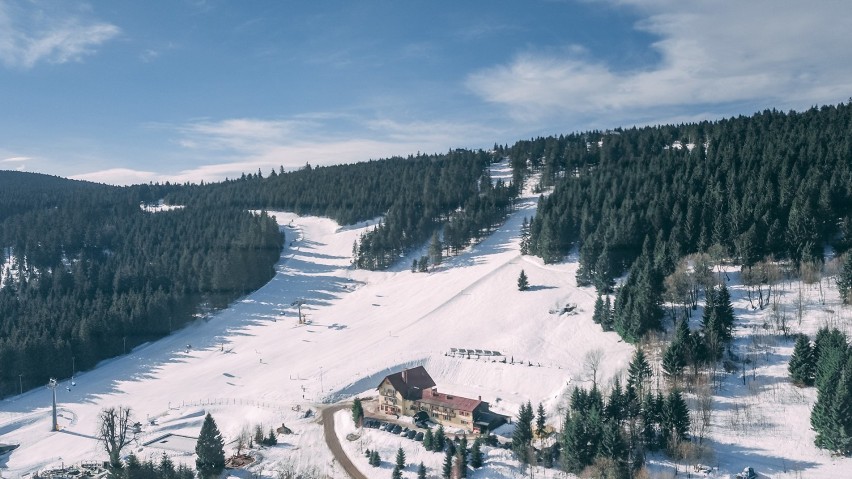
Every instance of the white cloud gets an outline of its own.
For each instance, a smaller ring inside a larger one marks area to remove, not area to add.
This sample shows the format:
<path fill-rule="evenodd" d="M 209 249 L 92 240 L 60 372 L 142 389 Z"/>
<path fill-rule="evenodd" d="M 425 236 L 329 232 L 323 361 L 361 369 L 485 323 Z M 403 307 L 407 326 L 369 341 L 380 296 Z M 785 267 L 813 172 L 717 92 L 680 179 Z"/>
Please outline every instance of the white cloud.
<path fill-rule="evenodd" d="M 33 159 L 34 158 L 23 156 L 17 156 L 15 157 L 10 157 L 0 160 L 0 163 L 16 163 L 29 161 Z"/>
<path fill-rule="evenodd" d="M 158 124 L 151 127 L 170 129 L 180 134 L 175 143 L 184 150 L 180 155 L 184 161 L 196 162 L 198 158 L 204 158 L 205 163 L 176 171 L 148 171 L 129 168 L 111 168 L 77 175 L 72 178 L 121 185 L 155 182 L 207 182 L 239 177 L 242 173 L 253 173 L 259 170 L 266 175 L 282 166 L 288 170 L 301 167 L 308 163 L 315 165 L 344 164 L 394 156 L 406 156 L 418 151 L 426 153 L 443 152 L 450 148 L 491 144 L 495 135 L 493 130 L 468 124 L 417 121 L 408 123 L 383 119 L 364 119 L 349 115 L 317 113 L 276 120 L 249 118 L 228 119 L 219 121 L 199 120 L 178 126 Z M 358 130 L 345 135 L 332 133 L 335 125 L 341 123 L 359 125 Z"/>
<path fill-rule="evenodd" d="M 852 21 L 852 3 L 839 1 L 803 2 L 773 0 L 702 2 L 621 0 L 608 2 L 619 8 L 632 8 L 644 18 L 635 26 L 660 38 L 651 46 L 659 52 L 660 62 L 631 71 L 621 71 L 576 49 L 557 54 L 522 53 L 510 62 L 473 73 L 467 79 L 467 86 L 485 100 L 506 107 L 515 118 L 528 121 L 543 121 L 597 118 L 620 122 L 671 114 L 673 109 L 678 110 L 745 102 L 759 107 L 768 106 L 804 108 L 818 103 L 833 103 L 846 100 L 852 90 L 852 51 L 848 47 L 848 26 Z"/>
<path fill-rule="evenodd" d="M 65 12 L 66 4 L 53 2 L 43 7 L 41 1 L 24 5 L 0 0 L 0 60 L 6 67 L 28 69 L 43 61 L 54 63 L 63 63 L 81 60 L 84 56 L 94 53 L 96 47 L 120 34 L 120 29 L 114 25 L 85 18 L 76 12 Z"/>

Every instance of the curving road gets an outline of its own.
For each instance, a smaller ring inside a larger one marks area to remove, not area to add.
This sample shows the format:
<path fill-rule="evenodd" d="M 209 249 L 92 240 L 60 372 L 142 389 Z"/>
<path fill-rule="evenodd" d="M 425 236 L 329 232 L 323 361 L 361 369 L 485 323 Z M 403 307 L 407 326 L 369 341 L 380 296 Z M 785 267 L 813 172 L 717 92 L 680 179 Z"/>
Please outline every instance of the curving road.
<path fill-rule="evenodd" d="M 369 479 L 367 476 L 360 472 L 346 454 L 341 445 L 338 437 L 335 431 L 334 414 L 338 411 L 349 408 L 349 404 L 340 404 L 323 409 L 321 413 L 321 419 L 326 443 L 335 458 L 347 474 L 353 479 Z"/>

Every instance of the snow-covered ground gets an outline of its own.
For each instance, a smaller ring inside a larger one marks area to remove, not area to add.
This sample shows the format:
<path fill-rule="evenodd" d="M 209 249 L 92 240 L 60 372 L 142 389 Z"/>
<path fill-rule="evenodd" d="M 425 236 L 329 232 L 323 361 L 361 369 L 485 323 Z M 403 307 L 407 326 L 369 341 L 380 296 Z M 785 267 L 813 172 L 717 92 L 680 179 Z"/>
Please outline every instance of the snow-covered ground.
<path fill-rule="evenodd" d="M 20 448 L 0 458 L 0 476 L 17 478 L 44 468 L 107 458 L 96 439 L 99 413 L 105 407 L 128 405 L 144 428 L 131 449 L 142 458 L 157 458 L 165 451 L 178 463 L 195 464 L 192 452 L 142 445 L 169 433 L 196 437 L 205 413 L 212 413 L 229 444 L 243 431 L 261 423 L 264 430 L 286 424 L 295 434 L 279 436 L 279 445 L 259 451 L 251 472 L 272 478 L 280 470 L 307 471 L 331 477 L 346 477 L 327 449 L 315 413 L 320 406 L 356 395 L 369 396 L 385 375 L 411 365 L 424 365 L 443 391 L 471 397 L 482 396 L 495 410 L 514 416 L 522 402 L 544 403 L 552 426 L 558 429 L 567 394 L 574 385 L 591 383 L 583 367 L 583 355 L 596 348 L 605 351 L 597 382 L 605 385 L 625 368 L 634 350 L 614 333 L 604 333 L 591 320 L 595 290 L 575 287 L 576 260 L 545 266 L 539 259 L 519 255 L 519 234 L 522 218 L 534 216 L 537 196 L 528 191 L 508 220 L 488 238 L 428 273 L 410 273 L 410 257 L 384 273 L 355 270 L 350 267 L 352 243 L 376 221 L 342 227 L 327 219 L 274 212 L 288 239 L 274 277 L 268 284 L 219 313 L 77 376 L 73 387 L 63 381 L 58 390 L 60 432 L 50 432 L 50 391 L 43 387 L 0 402 L 0 443 L 21 443 Z M 852 460 L 835 458 L 815 448 L 807 420 L 815 391 L 792 388 L 786 377 L 786 363 L 793 346 L 760 328 L 770 311 L 750 311 L 735 271 L 730 286 L 739 318 L 747 324 L 737 330 L 736 348 L 753 348 L 755 378 L 744 387 L 739 375 L 728 375 L 715 399 L 716 408 L 709 437 L 719 475 L 733 473 L 748 465 L 771 477 L 849 477 Z M 404 444 L 412 464 L 423 460 L 434 474 L 442 459 L 410 441 L 368 429 L 358 441 L 346 441 L 346 434 L 355 432 L 343 411 L 336 422 L 341 441 L 363 473 L 375 477 L 388 478 L 388 469 L 374 469 L 354 452 L 363 447 L 379 447 L 384 461 L 392 461 L 397 447 Z M 801 324 L 791 320 L 792 329 L 812 333 L 826 321 L 849 328 L 849 311 L 839 307 L 834 289 L 828 287 L 826 305 L 817 302 L 814 288 L 805 291 L 809 302 Z M 521 474 L 508 452 L 488 448 L 485 467 L 472 477 L 517 477 Z M 506 362 L 448 356 L 451 348 L 497 350 L 510 359 Z M 517 277 L 523 268 L 532 284 L 528 292 L 517 291 Z M 787 283 L 783 301 L 792 304 L 797 291 L 796 283 Z M 552 314 L 570 302 L 577 305 L 576 314 Z M 308 324 L 298 324 L 297 303 L 301 302 Z M 492 174 L 493 179 L 505 176 L 505 168 Z M 247 472 L 231 471 L 234 476 L 249 477 Z M 662 475 L 675 471 L 657 466 Z"/>
<path fill-rule="evenodd" d="M 539 259 L 519 256 L 519 231 L 523 216 L 534 216 L 536 195 L 529 194 L 500 229 L 483 241 L 428 273 L 410 273 L 406 259 L 387 272 L 356 271 L 349 266 L 352 244 L 372 222 L 342 228 L 329 219 L 274 212 L 288 239 L 275 276 L 268 284 L 225 310 L 156 342 L 139 347 L 127 355 L 107 361 L 75 378 L 76 387 L 63 382 L 57 390 L 61 431 L 50 432 L 50 390 L 40 388 L 0 402 L 0 442 L 21 444 L 20 448 L 0 458 L 0 470 L 4 477 L 16 477 L 62 464 L 107 458 L 96 439 L 99 413 L 105 407 L 128 405 L 144 428 L 132 449 L 141 457 L 157 457 L 165 451 L 179 463 L 194 464 L 191 454 L 141 445 L 168 433 L 196 436 L 206 411 L 212 413 L 228 443 L 246 428 L 288 425 L 296 434 L 279 437 L 283 445 L 264 450 L 254 472 L 288 468 L 344 477 L 322 440 L 322 427 L 312 418 L 303 418 L 306 411 L 335 400 L 373 391 L 385 374 L 416 363 L 425 365 L 442 390 L 489 400 L 495 410 L 514 415 L 522 402 L 546 403 L 555 424 L 569 384 L 589 383 L 581 365 L 584 354 L 595 347 L 607 350 L 598 380 L 605 380 L 623 369 L 633 349 L 612 333 L 603 333 L 591 320 L 594 291 L 574 287 L 575 263 L 543 265 Z M 452 347 L 497 350 L 510 359 L 509 363 L 444 356 Z M 550 314 L 550 310 L 570 302 L 579 305 L 577 315 Z M 532 286 L 527 292 L 517 291 L 517 277 L 524 268 Z M 308 324 L 298 324 L 296 302 L 301 300 Z"/>

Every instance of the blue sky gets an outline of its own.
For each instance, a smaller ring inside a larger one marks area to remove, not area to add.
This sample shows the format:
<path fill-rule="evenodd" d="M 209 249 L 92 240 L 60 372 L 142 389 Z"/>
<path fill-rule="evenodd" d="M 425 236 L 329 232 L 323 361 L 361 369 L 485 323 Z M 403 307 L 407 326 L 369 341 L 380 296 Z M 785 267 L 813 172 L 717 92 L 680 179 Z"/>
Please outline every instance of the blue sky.
<path fill-rule="evenodd" d="M 454 147 L 479 148 L 541 135 L 749 114 L 765 108 L 804 109 L 813 105 L 846 101 L 852 96 L 851 1 L 809 2 L 775 0 L 731 1 L 626 0 L 468 1 L 324 1 L 116 0 L 95 2 L 0 0 L 0 167 L 120 184 L 156 181 L 211 181 L 272 168 L 349 162 L 420 152 L 442 152 Z"/>

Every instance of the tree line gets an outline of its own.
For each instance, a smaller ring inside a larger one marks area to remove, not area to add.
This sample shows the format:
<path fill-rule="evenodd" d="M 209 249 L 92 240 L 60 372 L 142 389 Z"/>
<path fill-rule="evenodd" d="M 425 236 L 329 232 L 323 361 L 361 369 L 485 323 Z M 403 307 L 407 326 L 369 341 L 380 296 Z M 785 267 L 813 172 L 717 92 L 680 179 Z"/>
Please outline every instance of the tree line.
<path fill-rule="evenodd" d="M 232 207 L 208 208 L 189 207 L 165 212 L 144 212 L 139 202 L 154 200 L 136 188 L 119 188 L 14 172 L 0 172 L 0 184 L 20 185 L 0 194 L 3 216 L 0 226 L 0 262 L 6 266 L 0 285 L 0 397 L 46 383 L 49 377 L 66 378 L 76 370 L 87 370 L 101 360 L 127 352 L 135 346 L 167 334 L 206 312 L 264 284 L 271 278 L 284 240 L 275 221 L 265 213 L 254 214 Z"/>
<path fill-rule="evenodd" d="M 574 247 L 579 253 L 578 285 L 594 285 L 604 294 L 609 289 L 613 278 L 628 270 L 644 277 L 620 291 L 625 313 L 642 319 L 617 319 L 627 324 L 618 330 L 628 341 L 636 341 L 646 330 L 658 328 L 660 315 L 654 306 L 662 299 L 646 296 L 661 290 L 659 280 L 672 273 L 681 257 L 702 252 L 733 259 L 748 269 L 766 257 L 802 262 L 821 262 L 826 243 L 843 252 L 852 244 L 852 104 L 848 103 L 800 112 L 769 110 L 751 116 L 687 124 L 598 131 L 534 139 L 499 149 L 523 175 L 539 170 L 543 185 L 555 185 L 552 194 L 541 198 L 537 213 L 528 226 L 528 251 L 543 258 L 545 262 L 555 262 Z"/>

